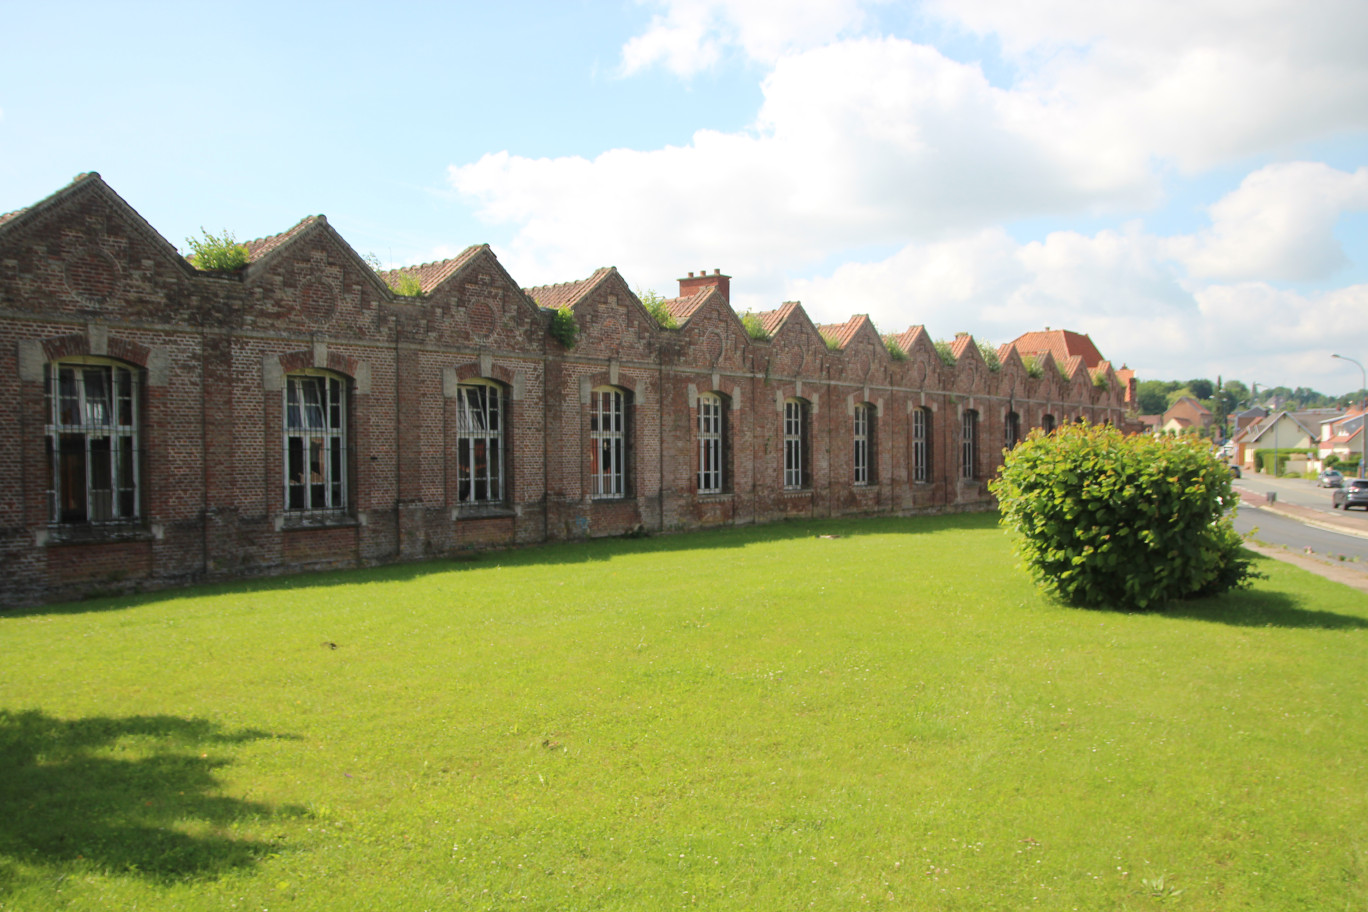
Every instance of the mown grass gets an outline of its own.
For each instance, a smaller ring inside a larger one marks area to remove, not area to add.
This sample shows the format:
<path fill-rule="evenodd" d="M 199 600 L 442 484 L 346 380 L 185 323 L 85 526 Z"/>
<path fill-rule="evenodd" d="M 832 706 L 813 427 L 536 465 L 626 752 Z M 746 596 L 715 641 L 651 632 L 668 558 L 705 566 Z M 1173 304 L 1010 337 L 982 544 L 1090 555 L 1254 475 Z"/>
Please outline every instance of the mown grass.
<path fill-rule="evenodd" d="M 1071 610 L 1041 598 L 1015 566 L 993 515 L 802 524 L 488 554 L 472 562 L 413 565 L 53 607 L 0 617 L 0 909 L 93 909 L 970 909 L 1342 909 L 1368 906 L 1368 598 L 1271 560 L 1257 588 L 1153 615 Z"/>

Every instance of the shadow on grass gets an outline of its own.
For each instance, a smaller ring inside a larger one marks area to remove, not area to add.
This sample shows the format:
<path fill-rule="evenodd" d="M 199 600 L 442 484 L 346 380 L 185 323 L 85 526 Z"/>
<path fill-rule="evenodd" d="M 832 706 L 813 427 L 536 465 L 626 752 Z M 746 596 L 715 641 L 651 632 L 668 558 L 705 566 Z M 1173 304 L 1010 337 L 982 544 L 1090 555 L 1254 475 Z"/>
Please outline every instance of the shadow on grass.
<path fill-rule="evenodd" d="M 231 762 L 215 755 L 214 748 L 281 736 L 253 730 L 226 732 L 208 721 L 167 716 L 99 717 L 62 721 L 38 711 L 0 712 L 0 862 L 64 871 L 78 865 L 165 882 L 188 880 L 251 865 L 280 846 L 270 842 L 234 838 L 226 832 L 233 823 L 303 816 L 303 808 L 280 808 L 218 795 L 215 771 Z M 9 880 L 15 872 L 0 872 Z"/>
<path fill-rule="evenodd" d="M 398 582 L 499 564 L 504 567 L 575 564 L 607 561 L 628 555 L 746 547 L 754 545 L 823 537 L 852 538 L 867 535 L 905 535 L 957 531 L 983 531 L 999 529 L 998 513 L 987 512 L 901 517 L 858 517 L 827 519 L 795 519 L 758 525 L 728 526 L 678 533 L 654 534 L 638 537 L 611 537 L 544 543 L 499 550 L 473 551 L 456 556 L 369 568 L 310 572 L 160 590 L 11 609 L 0 609 L 0 619 L 117 610 L 174 599 L 231 594 L 243 595 L 335 586 Z"/>
<path fill-rule="evenodd" d="M 1368 629 L 1368 620 L 1363 616 L 1303 608 L 1301 599 L 1292 593 L 1256 587 L 1240 590 L 1209 598 L 1168 603 L 1162 613 L 1166 616 L 1239 626 L 1338 630 L 1347 629 Z M 1268 566 L 1274 559 L 1252 554 L 1257 570 L 1260 564 Z"/>

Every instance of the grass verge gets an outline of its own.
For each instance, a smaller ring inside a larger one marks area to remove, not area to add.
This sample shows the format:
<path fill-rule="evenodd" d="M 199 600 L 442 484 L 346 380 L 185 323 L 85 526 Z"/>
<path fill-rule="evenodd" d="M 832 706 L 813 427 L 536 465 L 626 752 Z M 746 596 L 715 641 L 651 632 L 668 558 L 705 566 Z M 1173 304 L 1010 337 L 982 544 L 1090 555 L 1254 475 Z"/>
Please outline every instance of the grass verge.
<path fill-rule="evenodd" d="M 412 565 L 58 606 L 0 616 L 0 909 L 647 909 L 933 908 L 938 909 L 1283 909 L 1364 907 L 1368 895 L 1368 598 L 1269 559 L 1257 588 L 1146 615 L 1066 609 L 1039 596 L 1016 567 L 993 515 L 797 524 L 490 554 L 471 562 Z"/>

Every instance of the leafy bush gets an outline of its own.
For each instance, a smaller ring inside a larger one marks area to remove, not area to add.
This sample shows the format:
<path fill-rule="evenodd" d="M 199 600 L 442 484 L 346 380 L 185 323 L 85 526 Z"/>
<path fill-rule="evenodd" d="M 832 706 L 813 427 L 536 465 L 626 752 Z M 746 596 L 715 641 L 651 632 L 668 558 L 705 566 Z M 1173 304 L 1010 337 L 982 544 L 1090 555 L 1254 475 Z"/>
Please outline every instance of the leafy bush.
<path fill-rule="evenodd" d="M 740 315 L 740 319 L 750 339 L 755 340 L 767 340 L 771 337 L 764 327 L 760 316 L 749 310 Z"/>
<path fill-rule="evenodd" d="M 996 347 L 987 341 L 978 343 L 978 347 L 982 357 L 986 364 L 990 372 L 996 373 L 1000 371 L 1002 366 Z"/>
<path fill-rule="evenodd" d="M 573 313 L 570 307 L 550 308 L 551 318 L 548 330 L 551 336 L 568 349 L 574 348 L 578 334 L 578 326 Z"/>
<path fill-rule="evenodd" d="M 1036 581 L 1070 605 L 1131 609 L 1157 608 L 1170 600 L 1218 594 L 1247 584 L 1256 575 L 1226 512 L 1235 502 L 1229 471 L 1203 442 L 1160 436 L 1126 436 L 1110 425 L 1067 424 L 1046 436 L 1038 429 L 1008 454 L 990 488 L 999 500 L 1003 524 L 1017 533 L 1017 552 Z"/>
<path fill-rule="evenodd" d="M 908 354 L 898 343 L 895 336 L 891 334 L 883 337 L 884 343 L 892 360 L 901 362 L 909 360 Z"/>
<path fill-rule="evenodd" d="M 225 229 L 220 237 L 213 235 L 202 227 L 202 238 L 187 238 L 186 242 L 192 253 L 187 257 L 197 269 L 205 271 L 234 271 L 246 265 L 250 258 L 248 248 L 244 245 L 237 243 L 233 234 Z"/>
<path fill-rule="evenodd" d="M 637 296 L 646 309 L 661 327 L 671 329 L 677 328 L 678 324 L 676 319 L 667 308 L 665 298 L 653 290 L 645 290 L 637 289 Z"/>
<path fill-rule="evenodd" d="M 415 276 L 409 273 L 400 273 L 391 284 L 392 291 L 399 296 L 412 297 L 420 296 L 422 292 L 421 284 Z"/>
<path fill-rule="evenodd" d="M 820 334 L 828 350 L 833 351 L 841 351 L 841 346 L 839 339 L 835 336 L 822 332 Z"/>
<path fill-rule="evenodd" d="M 1044 374 L 1044 370 L 1038 358 L 1033 355 L 1028 355 L 1023 358 L 1023 363 L 1028 377 L 1036 379 L 1042 378 Z"/>
<path fill-rule="evenodd" d="M 947 366 L 953 367 L 957 362 L 950 343 L 944 340 L 935 340 L 934 345 L 936 351 L 943 363 Z"/>

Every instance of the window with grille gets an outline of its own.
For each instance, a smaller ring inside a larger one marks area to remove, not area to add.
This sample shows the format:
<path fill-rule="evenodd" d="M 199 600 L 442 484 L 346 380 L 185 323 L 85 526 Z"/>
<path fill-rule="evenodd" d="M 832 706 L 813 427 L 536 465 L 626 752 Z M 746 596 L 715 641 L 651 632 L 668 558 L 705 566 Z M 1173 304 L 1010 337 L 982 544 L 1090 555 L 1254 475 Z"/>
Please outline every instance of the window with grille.
<path fill-rule="evenodd" d="M 84 359 L 76 362 L 53 362 L 48 365 L 46 388 L 48 401 L 46 435 L 48 478 L 49 519 L 56 523 L 97 523 L 124 522 L 138 518 L 140 510 L 139 371 L 123 365 Z"/>
<path fill-rule="evenodd" d="M 504 497 L 504 397 L 500 386 L 491 382 L 480 381 L 459 384 L 457 399 L 457 500 L 464 504 L 500 504 Z"/>
<path fill-rule="evenodd" d="M 961 456 L 961 478 L 971 480 L 977 477 L 977 436 L 978 414 L 976 410 L 966 410 L 962 415 Z"/>
<path fill-rule="evenodd" d="M 604 499 L 625 497 L 626 492 L 626 469 L 627 447 L 625 394 L 612 386 L 591 390 L 590 411 L 590 468 L 592 497 Z"/>
<path fill-rule="evenodd" d="M 789 490 L 799 490 L 807 487 L 808 408 L 804 400 L 790 399 L 784 402 L 784 489 Z"/>
<path fill-rule="evenodd" d="M 865 403 L 855 406 L 853 435 L 854 449 L 853 457 L 854 469 L 854 483 L 858 485 L 867 485 L 873 482 L 872 463 L 873 465 L 874 419 L 875 412 L 872 404 Z"/>
<path fill-rule="evenodd" d="M 1004 426 L 1004 446 L 1009 450 L 1015 447 L 1020 441 L 1020 419 L 1019 414 L 1013 411 L 1009 411 L 1006 416 Z"/>
<path fill-rule="evenodd" d="M 923 483 L 930 481 L 930 467 L 931 413 L 928 408 L 920 407 L 912 411 L 912 481 Z"/>
<path fill-rule="evenodd" d="M 286 509 L 294 511 L 339 511 L 345 508 L 347 492 L 346 425 L 346 384 L 340 377 L 319 373 L 290 374 L 286 378 L 284 436 Z"/>
<path fill-rule="evenodd" d="M 721 493 L 724 489 L 723 457 L 724 453 L 724 412 L 722 399 L 718 394 L 708 393 L 699 396 L 697 405 L 698 435 L 698 493 L 703 494 Z"/>

